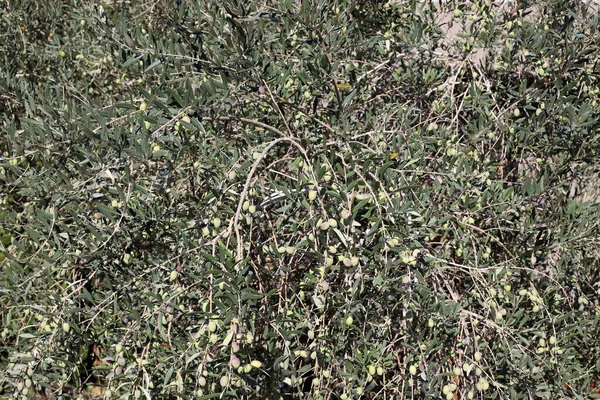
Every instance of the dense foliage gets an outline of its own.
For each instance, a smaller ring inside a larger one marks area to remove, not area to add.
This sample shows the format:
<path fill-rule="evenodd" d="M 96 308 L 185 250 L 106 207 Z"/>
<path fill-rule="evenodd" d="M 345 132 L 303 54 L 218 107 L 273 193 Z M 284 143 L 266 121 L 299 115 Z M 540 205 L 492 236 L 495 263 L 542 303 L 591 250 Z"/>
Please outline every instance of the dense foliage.
<path fill-rule="evenodd" d="M 52 1 L 0 0 L 0 398 L 265 398 L 362 399 L 423 398 L 548 399 L 589 397 L 600 374 L 599 131 L 599 24 L 596 9 L 580 1 L 444 2 L 441 8 L 429 2 L 360 0 Z"/>

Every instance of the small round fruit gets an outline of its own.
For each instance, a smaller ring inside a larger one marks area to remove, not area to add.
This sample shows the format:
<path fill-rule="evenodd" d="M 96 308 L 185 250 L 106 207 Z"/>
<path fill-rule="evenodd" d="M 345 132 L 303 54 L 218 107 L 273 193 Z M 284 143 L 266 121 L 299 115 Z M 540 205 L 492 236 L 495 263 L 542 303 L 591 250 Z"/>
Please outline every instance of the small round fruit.
<path fill-rule="evenodd" d="M 147 103 L 144 102 L 140 104 L 139 108 L 142 112 L 143 111 L 147 109 Z"/>
<path fill-rule="evenodd" d="M 211 332 L 215 332 L 217 328 L 217 326 L 216 322 L 211 320 L 208 324 L 208 330 Z"/>
<path fill-rule="evenodd" d="M 353 323 L 353 318 L 352 316 L 348 316 L 345 321 L 345 323 L 347 326 L 351 326 Z"/>
<path fill-rule="evenodd" d="M 415 365 L 411 365 L 409 368 L 409 373 L 414 376 L 415 374 L 416 376 L 417 370 L 417 369 Z"/>
<path fill-rule="evenodd" d="M 62 325 L 62 328 L 64 332 L 68 333 L 70 331 L 70 327 L 71 328 L 69 323 L 68 322 L 64 322 Z"/>
<path fill-rule="evenodd" d="M 220 218 L 214 218 L 212 222 L 214 227 L 217 229 L 221 226 L 221 222 Z"/>
<path fill-rule="evenodd" d="M 308 197 L 310 201 L 314 201 L 316 199 L 317 195 L 317 191 L 313 190 L 312 190 L 310 191 L 309 192 Z"/>
<path fill-rule="evenodd" d="M 227 376 L 222 376 L 220 379 L 220 384 L 223 388 L 224 387 L 228 386 L 229 382 L 229 377 Z"/>
<path fill-rule="evenodd" d="M 171 271 L 169 278 L 170 281 L 172 281 L 176 280 L 178 276 L 178 272 L 176 270 L 172 270 L 174 271 Z"/>
<path fill-rule="evenodd" d="M 482 357 L 482 354 L 478 351 L 477 351 L 474 356 L 474 358 L 477 362 L 481 361 Z"/>
<path fill-rule="evenodd" d="M 513 112 L 513 114 L 515 117 L 519 117 L 520 115 L 520 111 L 517 107 Z"/>
<path fill-rule="evenodd" d="M 234 369 L 236 369 L 240 366 L 241 362 L 239 358 L 235 356 L 232 356 L 230 361 L 231 365 Z"/>

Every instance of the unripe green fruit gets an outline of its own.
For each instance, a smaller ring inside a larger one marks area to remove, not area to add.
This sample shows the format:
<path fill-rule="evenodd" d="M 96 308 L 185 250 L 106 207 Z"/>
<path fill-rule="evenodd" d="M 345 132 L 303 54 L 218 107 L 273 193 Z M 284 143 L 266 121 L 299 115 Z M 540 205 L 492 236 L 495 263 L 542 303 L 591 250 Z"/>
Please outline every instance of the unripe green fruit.
<path fill-rule="evenodd" d="M 317 191 L 313 190 L 312 190 L 310 191 L 309 192 L 308 197 L 310 201 L 314 201 L 316 199 L 317 195 Z"/>
<path fill-rule="evenodd" d="M 482 357 L 482 354 L 478 351 L 477 351 L 474 356 L 474 358 L 477 362 L 481 361 Z"/>
<path fill-rule="evenodd" d="M 349 210 L 345 209 L 340 212 L 340 217 L 344 220 L 348 219 L 351 215 L 351 212 Z"/>
<path fill-rule="evenodd" d="M 242 208 L 244 212 L 248 210 L 250 206 L 250 203 L 247 199 L 243 204 Z"/>
<path fill-rule="evenodd" d="M 347 326 L 351 326 L 353 323 L 353 318 L 352 316 L 348 316 L 345 321 L 345 323 Z"/>
<path fill-rule="evenodd" d="M 229 382 L 229 377 L 227 376 L 222 376 L 220 379 L 220 384 L 223 388 L 224 387 L 228 386 Z"/>
<path fill-rule="evenodd" d="M 231 365 L 234 369 L 237 369 L 240 365 L 241 363 L 239 358 L 235 356 L 232 356 L 230 361 Z"/>
<path fill-rule="evenodd" d="M 329 224 L 327 221 L 320 224 L 320 229 L 323 230 L 328 230 L 329 228 Z"/>
<path fill-rule="evenodd" d="M 481 382 L 482 391 L 487 391 L 489 388 L 489 382 L 487 380 L 483 380 L 482 384 Z"/>
<path fill-rule="evenodd" d="M 359 258 L 355 256 L 351 257 L 351 265 L 353 266 L 357 266 L 359 263 Z"/>
<path fill-rule="evenodd" d="M 212 222 L 214 227 L 217 229 L 221 226 L 221 222 L 220 218 L 214 218 Z"/>
<path fill-rule="evenodd" d="M 68 333 L 70 330 L 70 324 L 68 322 L 64 322 L 62 325 L 62 328 L 64 332 Z"/>
<path fill-rule="evenodd" d="M 376 373 L 376 367 L 374 365 L 370 365 L 368 368 L 369 374 L 371 375 L 375 375 Z"/>
<path fill-rule="evenodd" d="M 178 276 L 178 272 L 174 270 L 172 271 L 171 272 L 169 278 L 170 281 L 172 281 L 176 280 Z"/>
<path fill-rule="evenodd" d="M 209 332 L 215 332 L 217 328 L 217 323 L 216 325 L 215 321 L 210 320 L 208 324 L 208 328 Z"/>
<path fill-rule="evenodd" d="M 520 111 L 517 107 L 513 112 L 513 114 L 515 117 L 519 117 L 520 115 Z"/>
<path fill-rule="evenodd" d="M 338 225 L 336 220 L 334 219 L 329 219 L 328 222 L 330 227 L 335 228 L 337 228 Z"/>
<path fill-rule="evenodd" d="M 415 365 L 411 365 L 409 368 L 409 373 L 414 376 L 415 374 L 416 376 L 417 370 L 417 369 Z"/>

